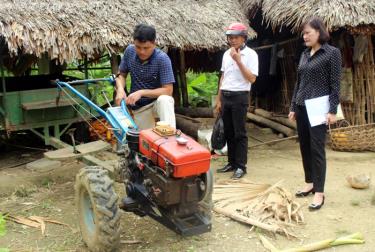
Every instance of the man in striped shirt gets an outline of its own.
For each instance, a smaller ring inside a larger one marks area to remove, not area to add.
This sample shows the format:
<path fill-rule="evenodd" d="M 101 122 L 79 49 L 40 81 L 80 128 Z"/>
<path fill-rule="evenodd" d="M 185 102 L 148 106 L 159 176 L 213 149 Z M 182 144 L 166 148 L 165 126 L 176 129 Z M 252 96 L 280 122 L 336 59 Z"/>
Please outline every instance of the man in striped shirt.
<path fill-rule="evenodd" d="M 127 47 L 122 58 L 119 68 L 119 76 L 116 82 L 116 96 L 115 101 L 118 106 L 124 98 L 127 105 L 130 105 L 133 113 L 135 122 L 140 129 L 146 129 L 155 126 L 155 118 L 159 118 L 161 121 L 165 121 L 172 127 L 176 128 L 174 108 L 174 101 L 172 96 L 173 90 L 174 77 L 171 62 L 167 54 L 156 47 L 156 29 L 150 25 L 140 24 L 135 27 L 133 35 L 134 43 Z M 131 80 L 131 86 L 129 95 L 126 95 L 125 88 L 126 79 L 130 72 Z"/>

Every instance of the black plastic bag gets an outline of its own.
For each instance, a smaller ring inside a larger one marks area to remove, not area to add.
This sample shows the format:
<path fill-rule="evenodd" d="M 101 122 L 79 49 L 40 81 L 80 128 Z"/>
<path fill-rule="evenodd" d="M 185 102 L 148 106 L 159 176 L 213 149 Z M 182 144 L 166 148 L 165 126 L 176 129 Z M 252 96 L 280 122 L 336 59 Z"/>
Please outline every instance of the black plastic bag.
<path fill-rule="evenodd" d="M 224 131 L 224 123 L 221 114 L 219 114 L 217 118 L 213 127 L 213 130 L 211 138 L 211 144 L 212 148 L 218 150 L 222 149 L 225 145 L 226 143 Z"/>

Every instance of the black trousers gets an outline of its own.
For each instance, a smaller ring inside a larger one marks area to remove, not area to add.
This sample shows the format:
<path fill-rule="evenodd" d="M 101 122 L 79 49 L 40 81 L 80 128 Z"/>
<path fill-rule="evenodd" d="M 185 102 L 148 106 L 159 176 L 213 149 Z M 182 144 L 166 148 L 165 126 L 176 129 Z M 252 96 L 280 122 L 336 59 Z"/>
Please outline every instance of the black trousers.
<path fill-rule="evenodd" d="M 248 109 L 249 103 L 249 92 L 243 91 L 227 91 L 221 90 L 222 116 L 224 124 L 224 130 L 227 143 L 228 151 L 228 163 L 233 167 L 242 169 L 246 171 L 247 158 L 248 146 L 248 139 L 246 129 L 246 114 Z"/>
<path fill-rule="evenodd" d="M 302 157 L 303 165 L 305 176 L 305 183 L 313 183 L 314 188 L 315 192 L 324 192 L 324 187 L 326 175 L 326 155 L 325 151 L 326 131 L 326 124 L 311 127 L 308 118 L 306 108 L 305 106 L 296 106 L 296 114 L 297 128 L 300 145 L 300 149 Z"/>

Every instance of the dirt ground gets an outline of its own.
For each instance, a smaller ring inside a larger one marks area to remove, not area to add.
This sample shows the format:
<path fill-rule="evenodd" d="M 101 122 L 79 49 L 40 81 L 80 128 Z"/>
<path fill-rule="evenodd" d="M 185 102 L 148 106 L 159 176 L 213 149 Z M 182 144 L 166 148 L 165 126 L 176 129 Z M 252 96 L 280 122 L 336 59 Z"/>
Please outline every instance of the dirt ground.
<path fill-rule="evenodd" d="M 62 167 L 35 172 L 27 169 L 24 163 L 42 157 L 42 151 L 14 150 L 0 153 L 0 212 L 21 216 L 30 216 L 34 215 L 46 217 L 68 224 L 70 227 L 51 224 L 47 224 L 45 236 L 42 235 L 40 230 L 7 221 L 8 234 L 0 239 L 0 247 L 8 248 L 12 251 L 87 251 L 81 239 L 74 202 L 74 176 L 84 164 L 73 162 L 64 162 Z M 375 152 L 357 153 L 334 152 L 327 147 L 328 166 L 326 188 L 326 203 L 320 211 L 308 212 L 307 205 L 313 198 L 296 199 L 301 203 L 307 203 L 304 208 L 305 224 L 295 228 L 295 233 L 299 234 L 299 239 L 288 240 L 285 236 L 267 234 L 271 242 L 279 248 L 289 248 L 325 239 L 361 231 L 367 243 L 360 245 L 348 245 L 325 250 L 328 251 L 375 251 L 375 206 L 371 204 L 371 198 L 374 191 L 374 186 L 364 190 L 356 190 L 349 187 L 345 179 L 346 175 L 361 173 L 375 173 Z M 251 231 L 249 227 L 214 213 L 212 232 L 199 236 L 184 238 L 179 236 L 147 217 L 141 218 L 129 213 L 122 213 L 122 240 L 121 251 L 266 251 L 260 242 L 255 231 Z M 303 186 L 303 174 L 298 144 L 293 139 L 276 144 L 258 147 L 249 149 L 248 172 L 247 179 L 260 183 L 275 183 L 283 179 L 283 186 L 293 193 Z M 272 132 L 251 127 L 248 134 L 264 141 L 277 138 Z M 225 165 L 226 157 L 218 157 L 212 160 L 212 169 Z M 227 179 L 231 174 L 215 174 L 215 180 Z M 249 146 L 260 143 L 250 137 Z M 135 244 L 126 244 L 126 241 L 139 241 Z M 118 183 L 116 187 L 121 190 L 122 186 Z"/>

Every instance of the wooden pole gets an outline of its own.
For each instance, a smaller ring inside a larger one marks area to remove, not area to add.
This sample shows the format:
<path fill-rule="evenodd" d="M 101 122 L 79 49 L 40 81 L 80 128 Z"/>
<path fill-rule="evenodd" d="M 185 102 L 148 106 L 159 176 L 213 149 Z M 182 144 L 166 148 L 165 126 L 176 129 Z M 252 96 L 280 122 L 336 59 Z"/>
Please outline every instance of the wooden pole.
<path fill-rule="evenodd" d="M 180 77 L 181 83 L 182 103 L 183 107 L 187 107 L 189 106 L 188 101 L 188 93 L 187 86 L 186 73 L 185 54 L 183 50 L 181 49 L 179 49 L 179 55 Z"/>
<path fill-rule="evenodd" d="M 7 123 L 8 121 L 7 116 L 6 103 L 7 95 L 6 91 L 5 74 L 3 60 L 3 50 L 0 46 L 0 71 L 2 90 L 2 109 L 0 106 L 0 108 L 2 111 L 5 120 L 6 126 L 6 130 L 7 128 Z"/>
<path fill-rule="evenodd" d="M 87 55 L 85 55 L 84 60 L 84 71 L 85 79 L 88 79 L 89 78 L 88 74 L 89 76 L 88 71 L 88 62 Z"/>
<path fill-rule="evenodd" d="M 177 107 L 181 106 L 181 102 L 180 83 L 178 73 L 178 69 L 177 71 L 176 66 L 180 65 L 178 63 L 177 50 L 172 48 L 171 47 L 168 51 L 168 56 L 170 57 L 172 65 L 175 82 L 173 86 L 173 97 L 175 102 L 175 106 Z"/>
<path fill-rule="evenodd" d="M 111 54 L 110 59 L 112 74 L 117 74 L 119 70 L 119 56 L 115 54 Z"/>
<path fill-rule="evenodd" d="M 176 113 L 194 118 L 212 118 L 214 117 L 213 108 L 196 108 L 176 107 L 175 110 Z"/>
<path fill-rule="evenodd" d="M 281 124 L 265 118 L 254 114 L 252 113 L 247 113 L 247 118 L 250 120 L 260 124 L 264 125 L 273 129 L 289 137 L 292 136 L 296 135 L 295 134 L 294 130 L 285 126 Z"/>
<path fill-rule="evenodd" d="M 248 147 L 248 149 L 258 147 L 260 146 L 273 144 L 281 142 L 288 140 L 297 139 L 298 137 L 298 135 L 293 136 L 280 139 L 273 140 L 269 141 L 254 145 Z"/>
<path fill-rule="evenodd" d="M 374 122 L 375 110 L 375 104 L 374 97 L 375 93 L 374 90 L 375 86 L 374 75 L 374 63 L 373 50 L 373 46 L 371 36 L 368 36 L 368 47 L 369 45 L 368 52 L 369 52 L 366 56 L 367 60 L 366 62 L 366 66 L 367 72 L 366 70 L 367 88 L 368 105 L 367 103 L 368 111 L 368 123 L 372 123 Z"/>
<path fill-rule="evenodd" d="M 274 116 L 273 113 L 270 112 L 262 109 L 255 109 L 254 113 L 257 115 L 258 115 L 271 120 L 282 124 L 286 126 L 296 130 L 297 128 L 296 123 L 294 120 L 293 122 L 291 121 L 287 118 Z"/>

